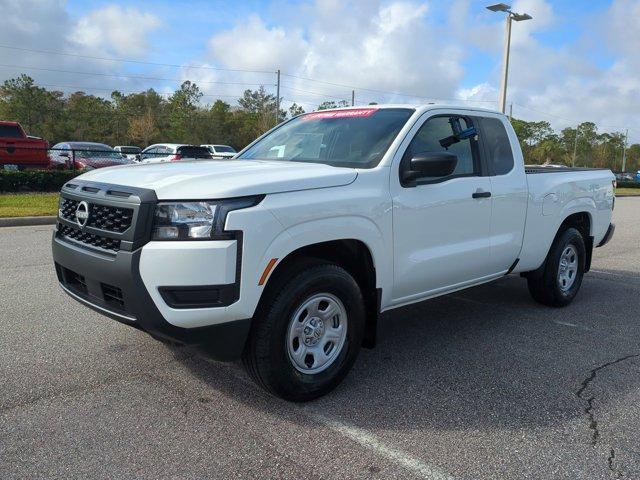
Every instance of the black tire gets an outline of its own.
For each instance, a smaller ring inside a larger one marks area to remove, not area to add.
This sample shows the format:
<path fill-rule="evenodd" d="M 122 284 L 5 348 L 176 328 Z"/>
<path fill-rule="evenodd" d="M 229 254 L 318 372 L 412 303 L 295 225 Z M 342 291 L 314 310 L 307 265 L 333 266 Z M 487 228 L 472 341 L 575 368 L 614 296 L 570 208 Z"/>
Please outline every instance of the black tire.
<path fill-rule="evenodd" d="M 253 379 L 270 393 L 290 401 L 302 402 L 317 398 L 333 390 L 343 379 L 354 364 L 362 342 L 365 322 L 365 310 L 363 297 L 358 285 L 351 275 L 340 266 L 322 261 L 311 261 L 299 264 L 297 269 L 279 276 L 269 287 L 254 319 L 243 357 L 245 368 Z M 299 307 L 309 298 L 320 293 L 327 293 L 339 298 L 346 311 L 347 320 L 346 337 L 341 348 L 327 368 L 319 373 L 309 374 L 303 373 L 296 368 L 289 354 L 287 343 L 290 322 Z"/>
<path fill-rule="evenodd" d="M 586 259 L 586 249 L 584 239 L 580 231 L 574 228 L 568 228 L 558 234 L 551 247 L 544 264 L 539 271 L 530 273 L 527 278 L 529 291 L 534 300 L 542 304 L 555 307 L 563 307 L 569 305 L 578 293 L 583 279 Z M 577 270 L 570 288 L 563 287 L 559 275 L 563 253 L 567 252 L 571 245 L 577 254 Z"/>

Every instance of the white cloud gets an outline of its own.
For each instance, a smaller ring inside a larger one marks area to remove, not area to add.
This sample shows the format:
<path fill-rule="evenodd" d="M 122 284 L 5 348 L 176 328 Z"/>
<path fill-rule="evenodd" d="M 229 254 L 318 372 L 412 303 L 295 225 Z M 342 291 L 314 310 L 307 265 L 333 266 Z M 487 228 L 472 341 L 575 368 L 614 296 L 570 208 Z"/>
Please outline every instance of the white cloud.
<path fill-rule="evenodd" d="M 236 68 L 258 70 L 275 70 L 276 64 L 282 68 L 288 68 L 303 61 L 308 47 L 299 30 L 287 31 L 281 27 L 270 28 L 256 15 L 252 15 L 249 19 L 229 30 L 223 32 L 212 37 L 209 42 L 209 48 L 212 55 L 222 64 L 230 68 Z"/>
<path fill-rule="evenodd" d="M 33 77 L 38 84 L 67 93 L 77 90 L 84 90 L 90 93 L 107 96 L 112 88 L 124 91 L 135 91 L 147 89 L 150 82 L 124 77 L 114 78 L 97 75 L 84 75 L 68 72 L 87 72 L 117 76 L 125 71 L 125 64 L 78 57 L 73 55 L 98 56 L 140 56 L 148 46 L 147 35 L 159 25 L 153 16 L 133 10 L 107 7 L 88 12 L 86 16 L 78 20 L 72 18 L 66 10 L 66 0 L 0 0 L 0 11 L 6 12 L 0 32 L 0 45 L 14 46 L 19 49 L 0 48 L 0 63 L 8 66 L 0 67 L 0 79 L 14 78 L 23 73 Z M 102 25 L 99 30 L 89 33 L 91 22 Z M 45 52 L 58 52 L 69 55 L 56 55 Z M 108 22 L 110 31 L 102 31 Z"/>
<path fill-rule="evenodd" d="M 376 1 L 342 2 L 331 0 L 319 0 L 313 4 L 300 6 L 294 25 L 267 26 L 264 20 L 254 16 L 227 31 L 214 34 L 209 41 L 209 61 L 226 68 L 268 70 L 280 69 L 295 76 L 316 78 L 334 84 L 357 85 L 364 88 L 356 94 L 360 101 L 381 100 L 408 101 L 412 98 L 385 95 L 365 89 L 406 92 L 424 98 L 452 97 L 463 74 L 461 63 L 463 56 L 461 48 L 449 40 L 446 25 L 437 25 L 429 16 L 430 11 L 426 3 L 411 1 L 380 2 Z M 350 99 L 350 88 L 320 83 L 311 84 L 298 78 L 284 77 L 283 82 L 283 96 L 305 101 L 308 108 L 332 97 Z M 305 30 L 299 29 L 304 22 Z"/>
<path fill-rule="evenodd" d="M 640 25 L 640 0 L 614 0 L 610 8 L 593 21 L 596 28 L 586 25 L 586 37 L 561 46 L 543 44 L 537 38 L 537 34 L 549 28 L 570 28 L 569 19 L 560 17 L 547 0 L 524 0 L 514 3 L 514 11 L 531 13 L 534 20 L 514 23 L 513 30 L 508 96 L 507 103 L 514 103 L 514 115 L 529 120 L 547 120 L 557 129 L 585 121 L 595 121 L 603 131 L 630 129 L 630 140 L 640 141 L 640 131 L 636 129 L 640 122 L 640 78 L 638 74 L 640 67 L 640 32 L 636 29 L 628 29 L 628 25 Z M 501 68 L 501 47 L 504 31 L 504 21 L 498 21 L 493 23 L 467 24 L 467 36 L 478 48 L 485 49 L 487 45 L 494 45 L 492 52 L 499 59 L 490 79 L 474 87 L 458 91 L 459 97 L 466 99 L 496 99 L 500 82 Z M 591 55 L 594 44 L 599 48 L 609 48 L 604 52 L 611 61 L 610 65 L 597 64 Z"/>
<path fill-rule="evenodd" d="M 103 50 L 121 55 L 139 57 L 148 52 L 149 46 L 146 38 L 148 34 L 160 27 L 162 23 L 159 18 L 150 13 L 140 11 L 134 8 L 123 7 L 116 5 L 109 5 L 92 11 L 78 21 L 76 26 L 69 35 L 69 39 L 91 49 Z"/>

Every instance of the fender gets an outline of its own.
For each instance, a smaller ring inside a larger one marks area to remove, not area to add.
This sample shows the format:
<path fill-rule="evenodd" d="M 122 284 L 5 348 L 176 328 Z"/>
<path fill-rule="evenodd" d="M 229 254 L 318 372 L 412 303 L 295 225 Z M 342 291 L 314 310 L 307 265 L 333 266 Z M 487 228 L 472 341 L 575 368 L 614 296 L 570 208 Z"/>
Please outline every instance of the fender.
<path fill-rule="evenodd" d="M 297 224 L 281 232 L 267 248 L 262 257 L 260 270 L 261 274 L 272 259 L 279 259 L 270 266 L 274 267 L 290 254 L 299 249 L 311 245 L 336 240 L 358 240 L 364 243 L 370 251 L 376 272 L 376 288 L 383 289 L 383 295 L 388 295 L 391 290 L 389 283 L 393 276 L 393 269 L 392 258 L 388 253 L 392 246 L 385 243 L 384 236 L 376 223 L 366 217 L 358 216 L 343 216 L 312 220 Z M 264 286 L 268 284 L 268 276 Z"/>
<path fill-rule="evenodd" d="M 564 206 L 555 219 L 554 225 L 553 236 L 540 239 L 543 255 L 539 258 L 535 259 L 535 263 L 537 267 L 531 270 L 538 270 L 544 263 L 548 253 L 562 225 L 571 215 L 579 213 L 586 213 L 589 218 L 589 223 L 590 227 L 589 236 L 593 238 L 594 226 L 594 219 L 595 205 L 592 199 L 584 197 L 572 200 Z M 586 245 L 591 239 L 585 238 Z"/>

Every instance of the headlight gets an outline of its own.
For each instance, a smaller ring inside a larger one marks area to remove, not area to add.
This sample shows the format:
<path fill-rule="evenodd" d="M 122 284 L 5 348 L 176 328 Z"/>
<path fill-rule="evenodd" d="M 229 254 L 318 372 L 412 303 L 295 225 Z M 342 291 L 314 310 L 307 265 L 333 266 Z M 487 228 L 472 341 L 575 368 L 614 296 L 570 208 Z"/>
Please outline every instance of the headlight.
<path fill-rule="evenodd" d="M 160 202 L 155 209 L 152 240 L 199 240 L 225 237 L 224 228 L 227 214 L 231 211 L 257 205 L 262 200 L 263 196 L 258 197 L 246 197 L 234 199 L 215 201 L 177 202 Z"/>

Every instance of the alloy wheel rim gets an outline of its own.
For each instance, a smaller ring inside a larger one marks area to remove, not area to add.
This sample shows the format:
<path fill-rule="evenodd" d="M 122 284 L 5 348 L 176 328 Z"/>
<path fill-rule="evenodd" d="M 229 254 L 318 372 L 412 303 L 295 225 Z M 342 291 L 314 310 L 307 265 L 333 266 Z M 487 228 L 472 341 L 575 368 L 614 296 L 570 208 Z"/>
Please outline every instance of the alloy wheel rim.
<path fill-rule="evenodd" d="M 301 303 L 290 319 L 286 342 L 288 355 L 293 366 L 300 372 L 306 374 L 317 374 L 329 368 L 335 361 L 341 352 L 346 340 L 348 323 L 346 310 L 342 302 L 334 295 L 327 293 L 320 293 L 312 296 Z"/>
<path fill-rule="evenodd" d="M 578 252 L 574 245 L 567 245 L 561 254 L 557 279 L 559 287 L 562 291 L 569 291 L 575 282 L 578 270 Z"/>

